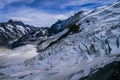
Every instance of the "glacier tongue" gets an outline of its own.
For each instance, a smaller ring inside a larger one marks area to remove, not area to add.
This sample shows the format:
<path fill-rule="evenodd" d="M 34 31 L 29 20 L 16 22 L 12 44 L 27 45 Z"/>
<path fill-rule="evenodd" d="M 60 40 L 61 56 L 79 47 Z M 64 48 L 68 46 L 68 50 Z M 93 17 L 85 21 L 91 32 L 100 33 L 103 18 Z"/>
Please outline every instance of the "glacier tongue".
<path fill-rule="evenodd" d="M 12 63 L 14 64 L 8 64 L 10 65 L 6 68 L 0 69 L 0 73 L 4 74 L 2 79 L 12 78 L 12 80 L 17 80 L 15 79 L 22 80 L 79 80 L 79 79 L 97 71 L 100 68 L 102 68 L 108 64 L 116 61 L 120 61 L 120 13 L 120 1 L 117 2 L 111 5 L 101 8 L 95 10 L 90 12 L 83 17 L 81 18 L 75 16 L 71 18 L 74 25 L 75 24 L 80 26 L 81 32 L 74 34 L 69 35 L 66 37 L 57 42 L 57 43 L 46 48 L 49 44 L 47 44 L 51 41 L 57 40 L 62 34 L 67 32 L 67 29 L 65 29 L 61 32 L 53 36 L 38 47 L 38 49 L 42 49 L 47 48 L 43 51 L 40 51 L 38 55 L 30 59 L 28 59 L 22 63 L 18 64 Z M 33 47 L 29 47 L 28 45 L 28 52 L 32 53 L 30 49 L 36 54 L 36 49 Z M 23 46 L 24 49 L 27 46 Z M 18 48 L 18 49 L 22 50 L 19 48 Z"/>
<path fill-rule="evenodd" d="M 16 64 L 16 65 L 21 63 L 28 59 L 29 59 L 37 55 L 39 53 L 35 52 L 37 51 L 35 46 L 33 45 L 28 45 L 24 46 L 17 48 L 13 50 L 4 48 L 0 48 L 0 65 L 3 66 L 10 66 Z"/>

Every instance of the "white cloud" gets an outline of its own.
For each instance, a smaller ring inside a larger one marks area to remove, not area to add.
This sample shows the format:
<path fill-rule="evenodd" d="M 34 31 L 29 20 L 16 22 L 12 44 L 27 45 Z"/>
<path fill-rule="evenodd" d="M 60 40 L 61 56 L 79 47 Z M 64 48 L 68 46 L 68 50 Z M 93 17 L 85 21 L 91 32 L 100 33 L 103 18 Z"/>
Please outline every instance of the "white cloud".
<path fill-rule="evenodd" d="M 4 8 L 5 6 L 13 2 L 20 1 L 22 0 L 0 0 L 0 9 Z"/>
<path fill-rule="evenodd" d="M 60 8 L 64 8 L 68 6 L 74 6 L 81 5 L 92 1 L 94 0 L 75 0 L 71 1 L 63 5 L 62 4 Z"/>
<path fill-rule="evenodd" d="M 69 2 L 60 6 L 61 9 L 62 7 L 62 9 L 68 6 L 74 6 L 81 5 L 89 3 L 96 3 L 107 4 L 112 2 L 116 0 L 73 0 Z"/>
<path fill-rule="evenodd" d="M 70 16 L 71 14 L 72 13 L 60 14 L 52 14 L 41 11 L 40 11 L 33 9 L 24 7 L 24 8 L 17 9 L 20 11 L 18 11 L 14 9 L 9 12 L 10 13 L 4 13 L 6 14 L 1 13 L 0 15 L 2 15 L 1 19 L 5 19 L 4 18 L 7 20 L 11 19 L 15 20 L 19 20 L 24 22 L 25 23 L 36 26 L 40 27 L 43 26 L 48 27 L 52 25 L 54 23 L 59 19 L 64 19 Z"/>
<path fill-rule="evenodd" d="M 0 20 L 5 21 L 10 19 L 19 20 L 24 22 L 28 24 L 40 27 L 43 26 L 48 27 L 52 25 L 54 23 L 59 19 L 64 19 L 72 15 L 76 12 L 78 12 L 74 10 L 70 11 L 69 11 L 63 14 L 55 14 L 47 13 L 43 11 L 39 10 L 37 10 L 30 8 L 21 6 L 21 7 L 18 8 L 17 6 L 17 8 L 15 7 L 10 8 L 8 12 L 7 10 L 8 13 L 4 13 L 0 12 L 0 18 L 1 16 Z M 64 8 L 68 6 L 73 6 L 80 5 L 91 2 L 91 3 L 94 2 L 94 3 L 97 2 L 97 3 L 101 1 L 101 2 L 105 0 L 98 0 L 100 1 L 96 0 L 73 0 L 65 4 L 62 4 L 60 8 Z M 28 1 L 28 0 L 0 0 L 0 9 L 7 5 L 13 3 L 11 2 L 22 1 Z M 53 3 L 50 2 L 46 2 L 47 6 L 49 3 L 49 5 Z M 89 8 L 81 8 L 81 10 L 84 9 L 89 10 Z M 29 2 L 30 3 L 34 1 L 35 0 L 29 0 Z M 114 1 L 112 0 L 111 0 L 109 1 Z M 107 0 L 106 2 L 108 2 Z"/>
<path fill-rule="evenodd" d="M 4 8 L 4 4 L 0 2 L 0 9 Z"/>
<path fill-rule="evenodd" d="M 0 0 L 0 9 L 1 9 L 10 4 L 14 2 L 23 1 L 27 1 L 29 3 L 33 2 L 35 0 Z"/>
<path fill-rule="evenodd" d="M 23 17 L 10 17 L 11 19 L 21 21 L 29 22 L 33 22 L 35 20 Z"/>

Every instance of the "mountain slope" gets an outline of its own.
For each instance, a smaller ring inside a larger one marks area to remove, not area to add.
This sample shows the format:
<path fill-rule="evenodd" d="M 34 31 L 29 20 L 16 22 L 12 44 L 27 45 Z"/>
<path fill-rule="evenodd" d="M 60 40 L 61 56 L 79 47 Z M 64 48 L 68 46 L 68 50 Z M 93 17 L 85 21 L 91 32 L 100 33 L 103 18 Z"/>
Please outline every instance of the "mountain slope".
<path fill-rule="evenodd" d="M 49 36 L 41 43 L 36 45 L 39 52 L 39 54 L 33 58 L 29 59 L 22 63 L 18 64 L 11 64 L 6 68 L 1 69 L 0 72 L 1 73 L 3 77 L 2 79 L 8 78 L 14 80 L 16 79 L 21 80 L 72 80 L 82 80 L 84 76 L 86 80 L 87 78 L 85 77 L 91 75 L 96 72 L 96 76 L 98 71 L 99 74 L 100 69 L 104 68 L 104 66 L 108 65 L 117 61 L 120 61 L 120 1 L 118 1 L 110 5 L 100 8 L 98 8 L 86 14 L 83 11 L 82 15 L 80 12 L 72 17 L 67 19 L 68 21 L 65 20 L 66 23 L 60 22 L 61 23 L 58 22 L 52 26 L 52 30 L 48 31 L 48 33 L 53 31 L 57 29 L 58 25 L 60 26 L 60 31 L 54 33 L 54 32 Z M 75 25 L 78 27 L 77 30 L 79 29 L 80 30 L 76 33 L 70 30 L 73 30 L 74 26 L 71 27 L 71 25 Z M 64 33 L 65 34 L 68 33 L 67 36 L 63 37 Z M 95 78 L 91 78 L 91 80 L 96 79 L 97 79 L 97 77 Z M 49 45 L 50 43 L 54 43 L 53 45 Z"/>
<path fill-rule="evenodd" d="M 20 21 L 16 21 L 10 20 L 8 22 L 4 23 L 0 23 L 0 45 L 8 45 L 9 42 L 19 38 L 24 35 L 35 32 L 36 31 L 40 29 L 32 26 L 26 25 Z"/>

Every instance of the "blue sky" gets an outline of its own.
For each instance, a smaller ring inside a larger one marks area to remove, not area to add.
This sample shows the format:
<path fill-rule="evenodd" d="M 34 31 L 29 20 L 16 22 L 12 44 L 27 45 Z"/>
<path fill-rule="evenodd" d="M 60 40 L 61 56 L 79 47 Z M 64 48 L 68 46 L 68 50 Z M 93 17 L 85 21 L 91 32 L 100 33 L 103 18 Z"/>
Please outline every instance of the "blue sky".
<path fill-rule="evenodd" d="M 67 18 L 77 12 L 81 10 L 86 10 L 84 11 L 95 9 L 97 7 L 99 7 L 113 2 L 117 0 L 0 0 L 0 22 L 8 21 L 10 19 L 16 20 L 20 20 L 24 22 L 25 23 L 39 27 L 43 26 L 48 27 L 46 26 L 50 26 L 59 19 L 63 19 Z"/>

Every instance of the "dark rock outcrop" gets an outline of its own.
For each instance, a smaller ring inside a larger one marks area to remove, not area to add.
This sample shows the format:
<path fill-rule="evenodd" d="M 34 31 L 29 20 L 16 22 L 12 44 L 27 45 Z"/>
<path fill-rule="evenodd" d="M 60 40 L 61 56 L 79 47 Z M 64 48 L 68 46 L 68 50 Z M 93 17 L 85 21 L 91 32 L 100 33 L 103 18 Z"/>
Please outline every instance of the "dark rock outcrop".
<path fill-rule="evenodd" d="M 23 37 L 18 38 L 17 40 L 10 43 L 9 42 L 8 48 L 11 48 L 12 49 L 23 45 L 35 43 L 38 44 L 38 42 L 44 42 L 42 41 L 46 40 L 48 33 L 47 35 L 48 28 L 41 28 L 41 29 L 35 32 L 30 33 L 22 36 Z"/>
<path fill-rule="evenodd" d="M 113 62 L 107 65 L 102 68 L 98 69 L 98 71 L 94 73 L 90 74 L 87 76 L 83 78 L 79 79 L 80 80 L 120 80 L 120 61 L 115 61 L 117 62 Z"/>

